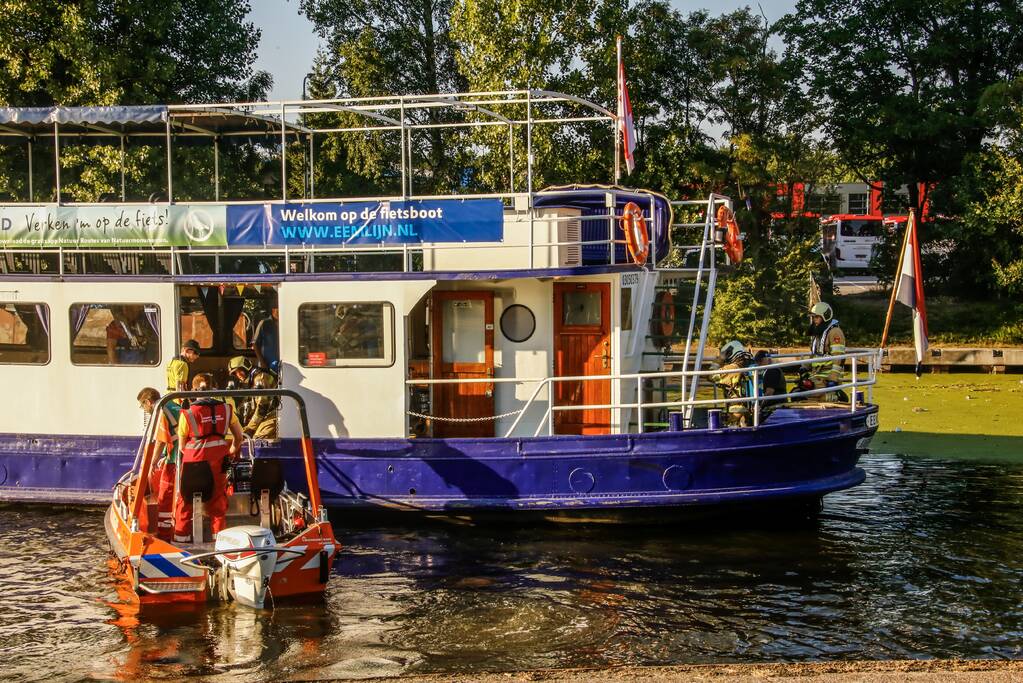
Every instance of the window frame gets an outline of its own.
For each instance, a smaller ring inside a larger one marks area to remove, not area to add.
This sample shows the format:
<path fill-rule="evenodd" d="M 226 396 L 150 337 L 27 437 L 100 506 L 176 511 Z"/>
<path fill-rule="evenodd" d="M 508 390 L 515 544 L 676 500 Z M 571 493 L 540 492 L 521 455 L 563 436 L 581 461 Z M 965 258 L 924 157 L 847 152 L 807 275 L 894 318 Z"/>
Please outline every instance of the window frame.
<path fill-rule="evenodd" d="M 870 207 L 870 192 L 850 192 L 847 196 L 847 213 L 854 215 L 869 215 Z M 853 197 L 857 197 L 857 205 L 862 201 L 862 210 L 854 210 L 853 205 Z"/>
<path fill-rule="evenodd" d="M 503 309 L 499 318 L 499 326 L 503 337 L 508 341 L 512 343 L 519 344 L 527 342 L 535 335 L 537 328 L 537 321 L 536 314 L 526 305 L 519 303 L 514 303 L 507 306 Z M 507 334 L 504 323 L 506 314 L 517 308 L 522 308 L 529 314 L 532 320 L 532 328 L 529 334 L 521 339 L 515 339 Z"/>
<path fill-rule="evenodd" d="M 50 322 L 50 329 L 47 333 L 47 360 L 43 363 L 14 362 L 6 361 L 0 359 L 0 365 L 9 366 L 43 367 L 49 365 L 53 359 L 52 336 L 52 320 L 51 309 L 48 303 L 44 302 L 24 301 L 0 301 L 0 307 L 11 305 L 23 305 L 36 306 L 41 305 L 45 307 L 47 316 Z"/>
<path fill-rule="evenodd" d="M 298 352 L 297 365 L 304 369 L 311 369 L 318 370 L 322 369 L 357 368 L 391 368 L 397 363 L 397 355 L 395 339 L 395 307 L 392 302 L 383 300 L 363 301 L 348 301 L 306 301 L 298 305 L 296 319 L 297 332 L 296 339 Z M 344 359 L 344 363 L 324 365 L 308 365 L 301 351 L 302 345 L 302 311 L 305 306 L 343 306 L 345 305 L 380 305 L 384 308 L 383 324 L 384 358 Z"/>
<path fill-rule="evenodd" d="M 77 367 L 137 368 L 146 369 L 158 368 L 162 366 L 162 346 L 163 342 L 162 327 L 162 310 L 159 304 L 154 302 L 74 302 L 69 305 L 68 310 L 69 334 L 68 338 L 69 360 L 72 366 Z M 70 323 L 73 309 L 80 306 L 93 306 L 95 305 L 106 306 L 106 307 L 135 305 L 145 307 L 151 306 L 156 309 L 157 317 L 157 338 L 156 342 L 157 352 L 155 363 L 151 364 L 121 364 L 99 363 L 83 363 L 74 361 L 74 330 Z"/>

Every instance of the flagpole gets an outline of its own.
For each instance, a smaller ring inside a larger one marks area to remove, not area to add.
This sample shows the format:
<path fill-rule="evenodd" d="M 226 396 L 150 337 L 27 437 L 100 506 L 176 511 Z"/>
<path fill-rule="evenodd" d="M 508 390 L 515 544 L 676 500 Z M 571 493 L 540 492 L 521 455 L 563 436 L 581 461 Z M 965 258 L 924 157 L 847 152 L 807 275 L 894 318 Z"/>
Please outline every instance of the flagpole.
<path fill-rule="evenodd" d="M 885 321 L 880 348 L 885 349 L 895 302 L 904 261 L 905 252 L 908 242 L 911 229 L 915 226 L 915 212 L 913 208 L 909 208 L 909 216 L 903 242 L 899 254 L 899 259 L 893 284 L 892 291 Z"/>
<path fill-rule="evenodd" d="M 617 107 L 616 110 L 617 116 L 614 127 L 615 149 L 614 172 L 614 185 L 620 183 L 621 169 L 620 163 L 621 151 L 621 141 L 622 121 L 624 114 L 623 108 L 624 104 L 622 97 L 623 92 L 622 73 L 622 36 L 618 35 L 616 39 L 616 81 L 617 85 L 616 92 Z"/>

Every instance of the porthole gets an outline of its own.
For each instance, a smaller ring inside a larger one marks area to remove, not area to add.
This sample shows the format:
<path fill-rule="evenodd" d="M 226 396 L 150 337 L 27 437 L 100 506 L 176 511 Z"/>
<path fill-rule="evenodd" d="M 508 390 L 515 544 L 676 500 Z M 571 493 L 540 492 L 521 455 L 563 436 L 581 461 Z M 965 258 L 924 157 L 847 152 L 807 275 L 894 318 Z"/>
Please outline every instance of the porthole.
<path fill-rule="evenodd" d="M 504 309 L 500 319 L 500 325 L 502 333 L 508 340 L 517 343 L 525 342 L 532 336 L 536 328 L 536 321 L 535 316 L 529 308 L 521 304 L 513 304 Z"/>

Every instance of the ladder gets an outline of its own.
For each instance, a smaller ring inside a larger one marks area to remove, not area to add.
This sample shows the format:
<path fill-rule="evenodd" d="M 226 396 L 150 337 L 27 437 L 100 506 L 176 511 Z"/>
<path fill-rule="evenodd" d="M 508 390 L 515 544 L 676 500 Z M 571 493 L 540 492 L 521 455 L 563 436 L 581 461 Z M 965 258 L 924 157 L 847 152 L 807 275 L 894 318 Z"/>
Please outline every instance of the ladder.
<path fill-rule="evenodd" d="M 706 200 L 671 202 L 673 209 L 696 214 L 694 221 L 672 223 L 672 232 L 695 230 L 702 233 L 699 245 L 679 247 L 673 246 L 665 267 L 654 266 L 658 272 L 657 293 L 651 306 L 644 355 L 657 358 L 657 367 L 650 372 L 699 370 L 703 368 L 705 347 L 712 311 L 718 271 L 716 253 L 718 243 L 716 215 L 720 205 L 731 207 L 730 198 L 712 193 Z M 699 376 L 686 382 L 680 377 L 654 378 L 644 383 L 644 402 L 656 403 L 695 398 L 699 383 Z M 633 423 L 640 432 L 665 430 L 669 427 L 666 408 L 642 408 Z M 683 426 L 687 427 L 693 424 L 693 407 L 683 409 Z"/>

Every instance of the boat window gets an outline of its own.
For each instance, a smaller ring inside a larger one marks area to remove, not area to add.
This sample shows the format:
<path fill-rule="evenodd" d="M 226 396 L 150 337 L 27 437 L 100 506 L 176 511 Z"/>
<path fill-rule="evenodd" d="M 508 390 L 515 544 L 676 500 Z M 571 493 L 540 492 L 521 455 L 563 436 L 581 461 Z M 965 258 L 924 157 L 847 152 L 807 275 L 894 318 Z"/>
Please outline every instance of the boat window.
<path fill-rule="evenodd" d="M 357 303 L 316 303 L 302 304 L 299 308 L 299 358 L 303 367 L 361 367 L 388 366 L 394 363 L 393 340 L 393 305 L 383 302 L 361 302 Z"/>
<path fill-rule="evenodd" d="M 621 318 L 621 327 L 622 331 L 630 331 L 633 329 L 632 306 L 632 296 L 633 288 L 629 287 L 621 288 L 620 316 Z"/>
<path fill-rule="evenodd" d="M 131 365 L 154 366 L 160 363 L 159 307 L 155 304 L 130 303 L 120 304 L 94 303 L 76 303 L 69 308 L 71 335 L 71 360 L 74 365 Z"/>
<path fill-rule="evenodd" d="M 510 341 L 518 343 L 527 341 L 534 333 L 536 326 L 535 316 L 529 308 L 521 304 L 513 304 L 504 310 L 500 319 L 501 332 Z"/>
<path fill-rule="evenodd" d="M 592 326 L 601 324 L 601 292 L 585 291 L 569 291 L 564 294 L 563 307 L 563 325 L 570 326 L 578 326 L 585 325 Z"/>
<path fill-rule="evenodd" d="M 210 287 L 186 286 L 181 288 L 180 301 L 180 334 L 182 340 L 194 339 L 202 350 L 211 350 L 218 346 L 215 328 L 219 328 L 220 315 L 224 317 L 224 325 L 230 325 L 232 320 L 230 349 L 245 350 L 249 348 L 254 330 L 253 315 L 257 321 L 269 316 L 270 304 L 263 301 L 247 289 L 235 297 L 236 287 L 232 285 L 229 297 L 220 293 L 218 288 Z"/>
<path fill-rule="evenodd" d="M 844 237 L 878 237 L 881 235 L 882 221 L 878 220 L 843 220 L 841 223 L 841 235 Z"/>
<path fill-rule="evenodd" d="M 486 359 L 486 302 L 481 299 L 443 299 L 442 304 L 441 346 L 443 363 L 484 363 Z"/>
<path fill-rule="evenodd" d="M 42 303 L 12 303 L 0 302 L 0 364 L 22 364 L 45 365 L 50 361 L 49 307 Z"/>

